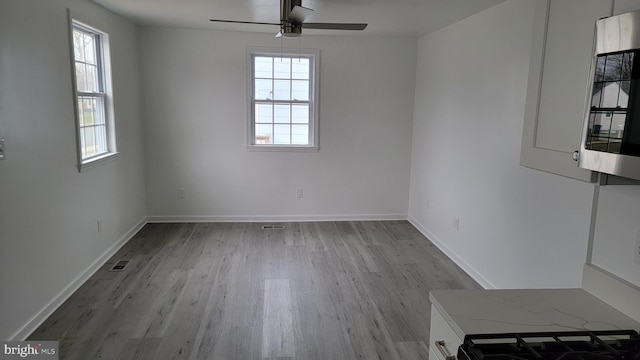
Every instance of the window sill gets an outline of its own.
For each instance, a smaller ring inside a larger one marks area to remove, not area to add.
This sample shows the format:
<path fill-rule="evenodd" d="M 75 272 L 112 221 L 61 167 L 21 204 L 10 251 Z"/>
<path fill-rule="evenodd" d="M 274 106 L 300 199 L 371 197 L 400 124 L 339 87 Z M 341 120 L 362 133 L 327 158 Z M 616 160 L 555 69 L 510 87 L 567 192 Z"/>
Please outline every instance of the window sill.
<path fill-rule="evenodd" d="M 99 166 L 105 163 L 109 162 L 113 160 L 117 157 L 118 153 L 114 152 L 112 153 L 108 153 L 88 160 L 78 165 L 79 172 L 83 172 Z"/>
<path fill-rule="evenodd" d="M 246 145 L 247 151 L 252 152 L 319 152 L 319 146 L 297 146 L 281 145 L 283 146 L 275 145 Z"/>

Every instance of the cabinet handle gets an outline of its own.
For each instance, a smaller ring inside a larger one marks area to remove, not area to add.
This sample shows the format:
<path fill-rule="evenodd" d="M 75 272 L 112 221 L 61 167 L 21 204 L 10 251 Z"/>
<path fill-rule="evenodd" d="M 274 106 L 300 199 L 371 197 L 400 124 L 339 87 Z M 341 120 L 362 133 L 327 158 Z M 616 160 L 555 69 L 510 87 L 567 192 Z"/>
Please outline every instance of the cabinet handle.
<path fill-rule="evenodd" d="M 574 161 L 578 161 L 579 159 L 579 151 L 577 150 L 572 153 L 572 158 Z"/>
<path fill-rule="evenodd" d="M 456 356 L 451 354 L 448 350 L 445 345 L 445 341 L 443 340 L 438 340 L 434 342 L 437 348 L 445 358 L 445 360 L 456 360 Z"/>

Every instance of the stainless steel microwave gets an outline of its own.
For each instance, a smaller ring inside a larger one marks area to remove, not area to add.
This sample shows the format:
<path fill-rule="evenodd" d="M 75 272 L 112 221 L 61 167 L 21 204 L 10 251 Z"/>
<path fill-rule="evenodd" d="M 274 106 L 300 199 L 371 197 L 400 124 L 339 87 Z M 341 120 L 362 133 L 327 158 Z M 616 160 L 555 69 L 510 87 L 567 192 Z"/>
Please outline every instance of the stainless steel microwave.
<path fill-rule="evenodd" d="M 595 51 L 592 66 L 588 105 L 585 112 L 581 146 L 579 151 L 578 162 L 580 167 L 599 172 L 640 180 L 640 11 L 601 19 L 596 22 Z"/>

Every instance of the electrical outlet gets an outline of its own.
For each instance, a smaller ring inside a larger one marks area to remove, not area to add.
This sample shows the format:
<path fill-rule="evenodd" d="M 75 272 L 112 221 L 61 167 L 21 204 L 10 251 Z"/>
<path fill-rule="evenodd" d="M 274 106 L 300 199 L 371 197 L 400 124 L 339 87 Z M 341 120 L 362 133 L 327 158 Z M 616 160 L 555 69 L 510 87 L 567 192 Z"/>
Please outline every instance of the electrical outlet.
<path fill-rule="evenodd" d="M 296 191 L 296 198 L 303 198 L 304 194 L 303 190 L 302 188 L 298 188 Z"/>
<path fill-rule="evenodd" d="M 456 217 L 454 217 L 453 220 L 453 224 L 452 224 L 455 229 L 458 230 L 459 230 L 460 224 L 460 219 Z"/>
<path fill-rule="evenodd" d="M 634 263 L 639 264 L 640 264 L 640 231 L 638 231 L 636 235 L 636 241 L 634 253 Z"/>
<path fill-rule="evenodd" d="M 4 160 L 5 158 L 5 140 L 2 138 L 0 138 L 0 160 Z"/>
<path fill-rule="evenodd" d="M 184 199 L 185 197 L 185 189 L 183 188 L 178 188 L 177 191 L 177 198 L 180 199 Z"/>
<path fill-rule="evenodd" d="M 101 233 L 102 231 L 102 223 L 101 219 L 97 219 L 97 233 Z"/>

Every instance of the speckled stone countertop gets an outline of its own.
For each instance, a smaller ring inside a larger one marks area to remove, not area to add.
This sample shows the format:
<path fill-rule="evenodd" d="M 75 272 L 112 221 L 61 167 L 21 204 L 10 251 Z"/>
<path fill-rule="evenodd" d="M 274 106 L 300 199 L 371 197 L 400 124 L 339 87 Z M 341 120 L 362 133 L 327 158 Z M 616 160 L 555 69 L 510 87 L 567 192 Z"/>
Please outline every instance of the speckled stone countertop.
<path fill-rule="evenodd" d="M 640 324 L 583 289 L 527 289 L 525 290 L 438 290 L 430 292 L 430 299 L 433 305 L 441 314 L 461 339 L 467 334 L 495 333 L 594 330 L 607 330 L 628 329 L 640 331 Z"/>

